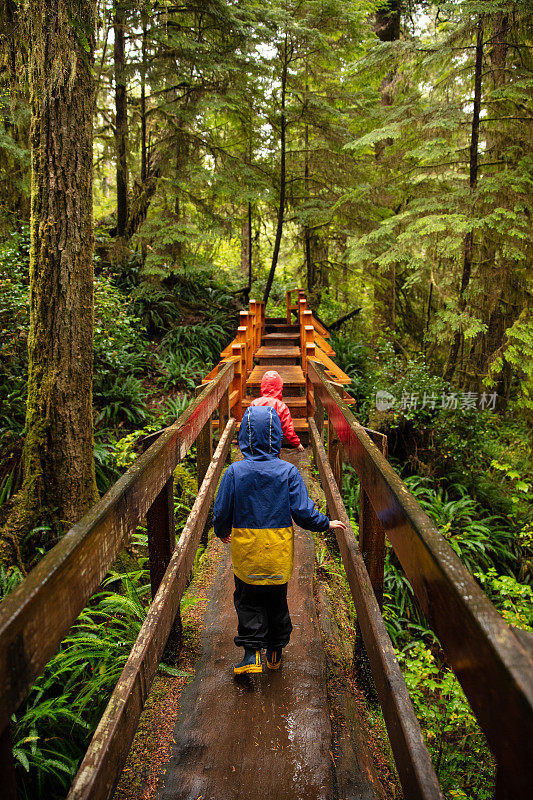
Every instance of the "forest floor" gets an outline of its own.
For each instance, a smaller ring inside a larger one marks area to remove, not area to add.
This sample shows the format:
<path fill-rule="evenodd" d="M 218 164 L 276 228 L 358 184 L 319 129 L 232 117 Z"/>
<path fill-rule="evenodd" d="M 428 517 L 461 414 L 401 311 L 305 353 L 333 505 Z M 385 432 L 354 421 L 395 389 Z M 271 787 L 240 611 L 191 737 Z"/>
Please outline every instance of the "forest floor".
<path fill-rule="evenodd" d="M 312 534 L 296 528 L 295 572 L 289 584 L 289 602 L 294 628 L 280 671 L 234 678 L 232 668 L 242 653 L 232 644 L 237 622 L 232 600 L 233 580 L 228 547 L 212 537 L 187 593 L 183 614 L 184 642 L 177 676 L 157 676 L 113 800 L 210 800 L 259 797 L 334 800 L 392 800 L 401 796 L 380 711 L 366 701 L 350 675 L 351 647 L 346 638 L 347 618 L 341 620 L 347 601 L 341 584 L 315 569 L 315 547 Z M 321 489 L 311 474 L 308 451 L 300 456 L 286 450 L 281 456 L 297 462 L 315 500 Z"/>

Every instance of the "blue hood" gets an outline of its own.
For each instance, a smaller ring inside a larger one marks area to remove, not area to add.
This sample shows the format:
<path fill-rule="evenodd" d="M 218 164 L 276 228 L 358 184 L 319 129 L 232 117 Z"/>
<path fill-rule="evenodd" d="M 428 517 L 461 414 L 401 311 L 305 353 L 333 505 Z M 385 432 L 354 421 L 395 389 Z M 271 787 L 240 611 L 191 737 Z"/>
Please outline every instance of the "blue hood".
<path fill-rule="evenodd" d="M 250 406 L 245 413 L 239 431 L 239 447 L 245 459 L 256 460 L 265 460 L 277 458 L 281 450 L 282 436 L 281 421 L 275 409 L 270 406 Z"/>

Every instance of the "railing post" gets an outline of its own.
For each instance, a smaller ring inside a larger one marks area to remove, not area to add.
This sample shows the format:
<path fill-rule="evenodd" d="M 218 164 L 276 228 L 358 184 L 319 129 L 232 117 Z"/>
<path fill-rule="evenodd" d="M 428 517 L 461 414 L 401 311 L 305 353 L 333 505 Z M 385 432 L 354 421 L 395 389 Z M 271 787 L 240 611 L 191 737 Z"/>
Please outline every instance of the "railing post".
<path fill-rule="evenodd" d="M 260 345 L 260 316 L 257 300 L 250 300 L 249 307 L 252 323 L 252 357 Z"/>
<path fill-rule="evenodd" d="M 321 437 L 323 438 L 324 422 L 324 407 L 320 398 L 318 392 L 313 391 L 313 414 L 318 431 Z M 318 366 L 315 361 L 315 365 L 318 369 Z"/>
<path fill-rule="evenodd" d="M 14 762 L 12 748 L 11 727 L 9 723 L 0 735 L 0 772 L 2 783 L 2 796 L 3 800 L 17 800 L 17 788 Z"/>
<path fill-rule="evenodd" d="M 330 465 L 336 482 L 340 492 L 342 493 L 343 465 L 343 452 L 342 445 L 338 437 L 333 424 L 331 418 L 328 418 L 328 448 L 327 452 L 328 456 L 328 460 Z"/>
<path fill-rule="evenodd" d="M 237 335 L 235 340 L 238 344 L 242 344 L 244 349 L 245 373 L 247 374 L 249 369 L 251 371 L 251 363 L 252 363 L 249 340 L 248 338 L 249 334 L 248 328 L 242 324 L 237 330 Z"/>
<path fill-rule="evenodd" d="M 305 375 L 306 371 L 306 348 L 304 318 L 304 314 L 307 302 L 305 298 L 299 298 L 298 305 L 298 322 L 300 330 L 300 339 L 301 357 L 302 369 Z"/>
<path fill-rule="evenodd" d="M 212 418 L 210 417 L 206 422 L 199 434 L 196 440 L 197 483 L 199 491 L 213 457 L 213 435 Z M 200 545 L 207 546 L 208 542 L 208 532 L 212 522 L 212 514 L 211 511 L 208 515 L 200 541 Z M 195 388 L 195 396 L 198 396 L 205 387 L 199 386 Z"/>
<path fill-rule="evenodd" d="M 238 338 L 238 341 L 244 341 L 245 349 L 246 371 L 251 371 L 252 367 L 253 359 L 252 326 L 252 320 L 250 312 L 244 311 L 240 311 L 240 323 L 239 332 L 244 328 L 244 339 L 242 340 Z"/>
<path fill-rule="evenodd" d="M 291 312 L 291 302 L 292 290 L 287 290 L 286 293 L 286 318 L 287 324 L 291 324 L 292 317 Z"/>
<path fill-rule="evenodd" d="M 368 494 L 360 483 L 359 494 L 359 545 L 363 558 L 380 610 L 383 608 L 384 567 L 385 555 L 385 531 L 370 501 Z M 354 653 L 354 670 L 363 691 L 369 699 L 375 698 L 376 692 L 371 673 L 371 669 L 364 645 L 361 631 L 357 623 Z M 383 437 L 378 441 L 373 436 L 373 441 L 386 458 L 388 453 L 387 438 Z"/>
<path fill-rule="evenodd" d="M 306 309 L 303 313 L 303 324 L 300 329 L 303 331 L 302 342 L 302 356 L 305 352 L 305 357 L 302 357 L 303 372 L 307 375 L 307 363 L 308 357 L 312 357 L 315 355 L 314 332 L 314 328 L 312 324 L 312 312 Z"/>
<path fill-rule="evenodd" d="M 218 409 L 219 421 L 219 441 L 222 436 L 230 417 L 230 391 L 229 387 L 223 394 L 219 403 Z M 231 463 L 231 447 L 228 451 L 228 455 L 227 459 L 228 463 Z"/>
<path fill-rule="evenodd" d="M 237 399 L 233 407 L 233 416 L 238 421 L 242 420 L 243 410 L 242 412 L 243 386 L 245 386 L 246 376 L 244 345 L 241 343 L 232 345 L 232 355 L 238 357 L 234 364 L 234 378 L 232 382 L 232 388 L 237 390 L 238 394 Z"/>
<path fill-rule="evenodd" d="M 332 422 L 328 416 L 328 445 L 327 450 L 328 460 L 336 482 L 342 496 L 343 464 L 343 449 Z M 333 552 L 338 552 L 338 544 L 335 534 L 326 533 L 326 538 L 328 545 Z"/>
<path fill-rule="evenodd" d="M 173 474 L 157 496 L 146 514 L 150 577 L 152 599 L 154 599 L 176 546 L 175 527 Z M 171 663 L 176 661 L 181 648 L 182 640 L 182 624 L 179 607 L 165 649 L 164 660 Z M 148 449 L 162 431 L 146 436 L 142 442 L 143 452 Z"/>
<path fill-rule="evenodd" d="M 359 544 L 363 557 L 380 609 L 382 611 L 383 603 L 384 568 L 385 552 L 385 531 L 369 499 L 367 492 L 360 485 L 359 502 Z M 374 439 L 376 445 L 387 459 L 388 452 L 387 438 L 383 437 L 380 444 L 378 440 Z"/>

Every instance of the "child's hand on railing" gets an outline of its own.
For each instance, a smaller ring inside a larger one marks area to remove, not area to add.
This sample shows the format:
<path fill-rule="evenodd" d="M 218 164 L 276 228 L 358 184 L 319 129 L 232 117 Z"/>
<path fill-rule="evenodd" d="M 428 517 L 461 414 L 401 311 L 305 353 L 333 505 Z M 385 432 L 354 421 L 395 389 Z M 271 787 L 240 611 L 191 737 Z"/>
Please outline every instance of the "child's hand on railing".
<path fill-rule="evenodd" d="M 222 542 L 225 543 L 230 543 L 231 539 L 231 533 L 229 536 L 222 538 L 223 537 L 219 537 Z"/>
<path fill-rule="evenodd" d="M 346 530 L 346 524 L 339 520 L 330 520 L 329 527 L 329 531 L 336 530 Z"/>
<path fill-rule="evenodd" d="M 304 451 L 304 446 L 300 443 L 297 448 L 298 451 Z"/>

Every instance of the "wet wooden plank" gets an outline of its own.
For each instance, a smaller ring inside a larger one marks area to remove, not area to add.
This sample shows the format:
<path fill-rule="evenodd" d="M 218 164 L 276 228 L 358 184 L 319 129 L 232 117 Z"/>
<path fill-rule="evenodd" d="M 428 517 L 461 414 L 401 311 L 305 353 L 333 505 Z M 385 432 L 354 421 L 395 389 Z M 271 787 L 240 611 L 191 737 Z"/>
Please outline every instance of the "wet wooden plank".
<path fill-rule="evenodd" d="M 442 794 L 397 660 L 374 594 L 368 574 L 315 422 L 311 418 L 309 422 L 312 445 L 331 516 L 343 520 L 347 527 L 345 532 L 337 531 L 337 540 L 356 609 L 358 619 L 388 731 L 396 765 L 405 797 L 414 800 L 443 799 Z"/>
<path fill-rule="evenodd" d="M 68 794 L 68 800 L 107 800 L 111 797 L 122 770 L 146 700 L 193 564 L 195 555 L 209 510 L 230 448 L 235 429 L 235 420 L 231 419 L 225 429 L 170 562 L 141 630 Z"/>
<path fill-rule="evenodd" d="M 299 358 L 301 354 L 300 346 L 292 346 L 288 345 L 284 346 L 273 346 L 269 345 L 267 346 L 262 346 L 255 352 L 255 357 L 260 359 L 264 357 L 273 358 L 279 358 L 283 360 L 285 358 Z"/>
<path fill-rule="evenodd" d="M 314 389 L 332 420 L 347 458 L 354 467 L 378 517 L 386 532 L 423 610 L 440 641 L 448 661 L 459 680 L 510 788 L 518 797 L 527 796 L 533 783 L 533 761 L 530 750 L 533 739 L 533 660 L 524 646 L 509 628 L 397 474 L 379 451 L 336 392 L 311 364 L 309 373 Z"/>
<path fill-rule="evenodd" d="M 75 620 L 101 582 L 108 569 L 169 478 L 177 463 L 182 459 L 229 386 L 233 375 L 233 364 L 228 362 L 201 395 L 194 400 L 174 424 L 164 431 L 154 443 L 92 508 L 39 563 L 23 582 L 0 605 L 0 711 L 0 731 L 4 729 L 16 709 L 57 648 Z"/>
<path fill-rule="evenodd" d="M 276 367 L 276 370 L 280 375 L 285 386 L 305 386 L 305 377 L 301 367 L 296 365 L 286 365 Z M 260 385 L 263 376 L 266 371 L 274 369 L 272 366 L 265 365 L 261 366 L 255 366 L 247 381 L 247 386 Z"/>

